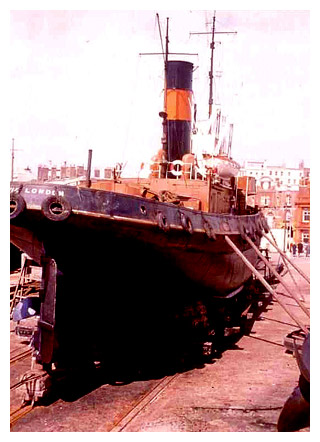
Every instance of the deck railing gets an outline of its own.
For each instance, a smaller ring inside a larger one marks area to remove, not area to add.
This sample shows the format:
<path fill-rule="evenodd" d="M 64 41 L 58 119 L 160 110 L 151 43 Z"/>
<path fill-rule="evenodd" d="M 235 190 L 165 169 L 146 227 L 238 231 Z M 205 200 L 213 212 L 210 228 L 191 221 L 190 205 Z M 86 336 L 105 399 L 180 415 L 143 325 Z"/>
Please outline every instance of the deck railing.
<path fill-rule="evenodd" d="M 154 162 L 150 163 L 150 169 L 152 176 L 159 178 L 163 178 L 179 179 L 183 177 L 190 180 L 195 179 L 206 180 L 208 175 L 208 171 L 206 169 L 200 168 L 193 163 L 185 163 L 180 160 L 176 160 L 172 162 Z"/>

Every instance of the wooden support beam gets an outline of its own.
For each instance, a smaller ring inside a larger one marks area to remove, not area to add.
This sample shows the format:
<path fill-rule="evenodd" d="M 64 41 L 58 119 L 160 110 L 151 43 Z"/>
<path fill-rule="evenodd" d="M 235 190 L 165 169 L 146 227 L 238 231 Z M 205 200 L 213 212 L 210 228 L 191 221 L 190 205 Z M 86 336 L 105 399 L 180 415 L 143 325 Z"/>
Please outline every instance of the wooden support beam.
<path fill-rule="evenodd" d="M 263 231 L 262 234 L 270 243 L 281 255 L 281 256 L 289 262 L 306 281 L 310 284 L 310 279 L 299 267 L 295 265 L 293 261 L 289 259 L 285 253 L 267 236 Z"/>
<path fill-rule="evenodd" d="M 267 282 L 263 277 L 248 260 L 227 235 L 225 235 L 225 240 L 235 252 L 242 260 L 257 278 L 272 295 L 276 299 L 279 304 L 296 323 L 306 334 L 309 334 L 309 330 L 286 306 L 282 301 L 278 295 Z"/>
<path fill-rule="evenodd" d="M 270 270 L 278 279 L 288 293 L 297 303 L 306 314 L 309 318 L 310 316 L 310 312 L 294 293 L 290 290 L 288 286 L 284 280 L 281 276 L 273 267 L 270 263 L 263 255 L 253 242 L 248 236 L 249 235 L 244 235 L 245 239 L 256 252 L 259 257 L 260 257 L 265 264 Z"/>

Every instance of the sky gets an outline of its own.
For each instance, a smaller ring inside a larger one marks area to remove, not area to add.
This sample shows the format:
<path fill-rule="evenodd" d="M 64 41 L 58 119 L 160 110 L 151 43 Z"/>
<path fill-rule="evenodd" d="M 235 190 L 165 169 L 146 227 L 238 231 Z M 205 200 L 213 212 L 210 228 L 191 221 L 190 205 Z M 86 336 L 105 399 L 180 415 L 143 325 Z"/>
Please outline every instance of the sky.
<path fill-rule="evenodd" d="M 38 165 L 87 164 L 88 148 L 93 150 L 93 167 L 113 166 L 116 162 L 124 163 L 127 174 L 133 175 L 142 162 L 148 162 L 161 146 L 161 120 L 158 114 L 163 108 L 163 56 L 139 54 L 162 51 L 156 16 L 159 12 L 162 35 L 164 39 L 166 18 L 169 17 L 169 51 L 174 52 L 186 52 L 198 55 L 172 56 L 168 59 L 183 59 L 194 63 L 193 92 L 198 108 L 198 118 L 206 118 L 208 110 L 208 79 L 210 50 L 209 45 L 210 37 L 206 35 L 194 35 L 189 33 L 210 31 L 214 10 L 65 10 L 13 10 L 10 14 L 9 88 L 10 99 L 8 149 L 15 145 L 15 168 L 30 166 L 35 172 Z M 214 98 L 234 125 L 232 155 L 237 161 L 267 159 L 272 166 L 286 163 L 288 167 L 297 167 L 300 160 L 310 163 L 310 12 L 301 10 L 222 10 L 216 9 L 216 31 L 232 31 L 238 34 L 218 35 L 214 61 L 215 83 Z"/>

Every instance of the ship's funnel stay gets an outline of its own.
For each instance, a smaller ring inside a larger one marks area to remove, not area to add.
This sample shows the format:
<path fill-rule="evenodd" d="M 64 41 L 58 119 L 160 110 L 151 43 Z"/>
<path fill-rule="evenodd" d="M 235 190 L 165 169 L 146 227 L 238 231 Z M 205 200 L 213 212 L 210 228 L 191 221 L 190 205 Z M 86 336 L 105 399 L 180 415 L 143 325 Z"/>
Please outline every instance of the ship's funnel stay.
<path fill-rule="evenodd" d="M 193 63 L 182 61 L 167 61 L 166 101 L 167 127 L 167 158 L 169 162 L 182 159 L 183 155 L 190 153 L 190 144 L 192 112 L 192 83 Z"/>

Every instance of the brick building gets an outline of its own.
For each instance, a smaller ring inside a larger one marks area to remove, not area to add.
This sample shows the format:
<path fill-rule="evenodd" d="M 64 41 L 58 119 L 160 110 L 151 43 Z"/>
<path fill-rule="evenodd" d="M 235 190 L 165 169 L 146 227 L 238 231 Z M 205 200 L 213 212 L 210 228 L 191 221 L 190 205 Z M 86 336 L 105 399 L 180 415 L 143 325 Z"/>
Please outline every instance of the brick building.
<path fill-rule="evenodd" d="M 310 169 L 305 167 L 303 162 L 299 163 L 299 168 L 286 168 L 285 165 L 279 166 L 269 166 L 266 161 L 246 161 L 239 174 L 249 176 L 256 178 L 256 193 L 251 203 L 261 208 L 265 215 L 271 228 L 283 245 L 283 249 L 288 249 L 292 243 L 308 243 L 310 240 Z"/>
<path fill-rule="evenodd" d="M 294 228 L 294 232 L 293 239 L 295 243 L 301 242 L 304 243 L 310 243 L 310 180 L 306 179 L 301 181 L 298 194 L 295 200 L 295 209 L 293 223 Z"/>

